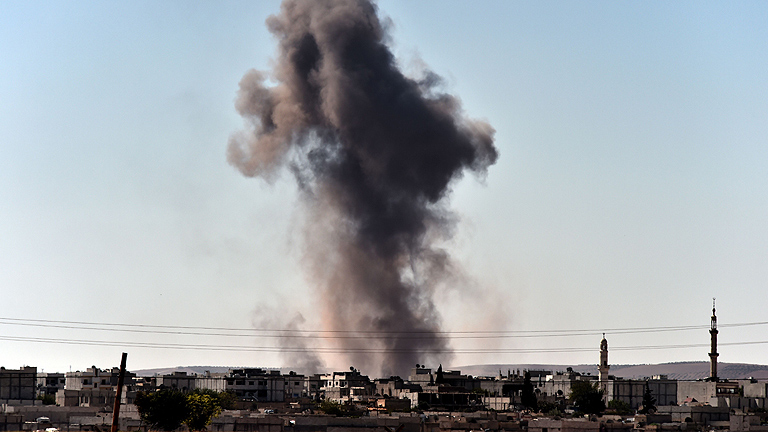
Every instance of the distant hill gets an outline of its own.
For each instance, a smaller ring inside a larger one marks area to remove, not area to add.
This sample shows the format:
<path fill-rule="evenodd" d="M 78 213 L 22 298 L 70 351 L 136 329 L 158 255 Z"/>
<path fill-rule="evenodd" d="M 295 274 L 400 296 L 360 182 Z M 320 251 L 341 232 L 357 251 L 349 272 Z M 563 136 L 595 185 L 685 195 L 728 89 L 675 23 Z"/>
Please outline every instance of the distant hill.
<path fill-rule="evenodd" d="M 667 375 L 670 379 L 685 380 L 693 380 L 706 378 L 709 374 L 709 362 L 678 362 L 674 363 L 627 365 L 611 365 L 610 374 L 617 377 L 637 379 L 659 375 Z M 574 371 L 586 374 L 598 375 L 597 366 L 593 364 L 583 365 L 519 364 L 494 364 L 490 365 L 470 365 L 451 367 L 452 370 L 459 370 L 463 373 L 476 376 L 497 376 L 500 372 L 506 376 L 507 371 L 530 370 L 565 371 L 568 367 L 572 367 Z M 739 363 L 722 363 L 718 364 L 718 375 L 725 379 L 743 379 L 751 377 L 760 380 L 768 380 L 768 365 L 763 365 Z M 150 376 L 167 374 L 177 371 L 203 375 L 207 370 L 213 373 L 225 373 L 230 369 L 239 368 L 243 366 L 179 366 L 177 367 L 131 370 L 139 376 Z M 295 368 L 260 367 L 264 369 L 271 370 L 279 369 L 286 373 L 291 370 L 303 373 Z"/>
<path fill-rule="evenodd" d="M 677 362 L 675 363 L 628 365 L 611 365 L 610 374 L 617 377 L 637 379 L 657 375 L 667 375 L 670 379 L 685 380 L 703 379 L 709 376 L 709 362 Z M 573 365 L 575 366 L 544 364 L 499 364 L 495 365 L 469 365 L 452 368 L 466 374 L 485 376 L 498 376 L 500 369 L 504 375 L 509 370 L 537 370 L 564 371 L 569 367 L 580 373 L 597 375 L 597 365 Z M 768 365 L 764 365 L 737 363 L 722 363 L 717 364 L 719 378 L 730 379 L 743 379 L 751 377 L 760 380 L 768 380 Z"/>

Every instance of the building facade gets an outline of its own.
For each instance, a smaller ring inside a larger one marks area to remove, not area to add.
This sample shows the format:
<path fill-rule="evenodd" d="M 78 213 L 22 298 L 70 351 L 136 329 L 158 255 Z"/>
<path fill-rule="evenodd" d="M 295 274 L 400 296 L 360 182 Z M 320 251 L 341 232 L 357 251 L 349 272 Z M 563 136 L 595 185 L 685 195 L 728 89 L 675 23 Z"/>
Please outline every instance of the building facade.
<path fill-rule="evenodd" d="M 37 396 L 37 367 L 25 366 L 17 370 L 9 369 L 0 366 L 0 403 L 27 402 L 33 402 Z"/>

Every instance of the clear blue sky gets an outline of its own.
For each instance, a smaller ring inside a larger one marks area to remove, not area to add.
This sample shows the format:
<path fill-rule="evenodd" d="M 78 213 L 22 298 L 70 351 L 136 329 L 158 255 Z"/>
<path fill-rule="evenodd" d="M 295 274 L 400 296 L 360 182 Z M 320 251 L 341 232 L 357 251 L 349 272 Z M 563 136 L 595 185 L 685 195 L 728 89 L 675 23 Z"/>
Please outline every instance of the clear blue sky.
<path fill-rule="evenodd" d="M 768 270 L 768 5 L 763 2 L 633 2 L 379 1 L 380 14 L 392 20 L 392 47 L 405 71 L 422 61 L 446 79 L 446 89 L 460 97 L 469 116 L 486 120 L 495 127 L 500 159 L 482 182 L 470 176 L 456 184 L 450 202 L 461 218 L 451 250 L 474 282 L 437 293 L 447 331 L 590 329 L 591 335 L 567 338 L 514 338 L 501 341 L 455 340 L 453 347 L 593 347 L 595 352 L 459 355 L 450 363 L 596 363 L 601 330 L 606 329 L 611 347 L 708 343 L 707 330 L 611 335 L 614 328 L 708 325 L 712 297 L 717 297 L 721 324 L 766 321 Z M 287 173 L 273 184 L 243 177 L 224 159 L 228 137 L 244 125 L 233 106 L 239 80 L 248 69 L 268 69 L 277 47 L 263 22 L 279 9 L 279 2 L 83 2 L 2 1 L 0 13 L 0 318 L 241 328 L 262 327 L 301 312 L 312 328 L 316 298 L 301 270 L 300 223 L 294 183 Z M 25 364 L 51 371 L 116 366 L 122 350 L 129 351 L 129 368 L 202 364 L 213 365 L 280 366 L 279 355 L 242 352 L 75 345 L 74 339 L 263 346 L 270 342 L 249 338 L 107 332 L 15 325 L 0 319 L 0 365 L 13 369 Z M 645 363 L 707 359 L 708 347 L 699 348 L 613 351 L 611 363 Z M 765 363 L 768 344 L 721 346 L 720 361 Z M 722 327 L 721 342 L 768 341 L 768 326 Z M 17 341 L 6 338 L 67 339 L 67 344 Z"/>

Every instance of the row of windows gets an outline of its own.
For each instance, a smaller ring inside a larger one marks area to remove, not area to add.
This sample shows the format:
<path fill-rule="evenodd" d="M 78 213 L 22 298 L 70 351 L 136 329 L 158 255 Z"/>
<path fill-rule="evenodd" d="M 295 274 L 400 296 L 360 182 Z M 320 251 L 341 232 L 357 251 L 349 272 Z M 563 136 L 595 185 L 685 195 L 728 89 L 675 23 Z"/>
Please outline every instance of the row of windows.
<path fill-rule="evenodd" d="M 232 385 L 236 385 L 241 386 L 246 385 L 244 380 L 239 380 L 229 379 L 228 381 L 227 379 L 227 384 Z M 257 385 L 261 386 L 265 386 L 267 385 L 267 381 L 263 380 L 259 380 Z M 254 386 L 255 385 L 255 381 L 248 381 L 248 385 L 250 386 Z"/>
<path fill-rule="evenodd" d="M 83 385 L 88 385 L 90 384 L 90 380 L 88 379 L 83 379 L 82 382 Z M 102 379 L 101 382 L 102 385 L 106 385 L 107 383 L 106 379 Z M 98 385 L 98 384 L 94 379 L 94 385 Z"/>

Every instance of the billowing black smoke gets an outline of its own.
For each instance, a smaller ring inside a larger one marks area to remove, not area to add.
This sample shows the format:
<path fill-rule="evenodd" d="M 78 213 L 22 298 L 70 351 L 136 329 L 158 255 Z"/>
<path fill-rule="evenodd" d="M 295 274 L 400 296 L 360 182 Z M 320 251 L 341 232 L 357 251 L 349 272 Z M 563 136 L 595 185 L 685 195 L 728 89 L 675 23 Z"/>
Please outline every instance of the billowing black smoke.
<path fill-rule="evenodd" d="M 249 129 L 231 136 L 227 159 L 245 175 L 271 180 L 281 168 L 288 167 L 297 179 L 307 214 L 306 237 L 308 269 L 321 301 L 324 330 L 344 330 L 367 339 L 344 338 L 332 340 L 351 363 L 370 373 L 404 373 L 415 364 L 444 359 L 451 354 L 433 303 L 434 287 L 452 272 L 452 264 L 446 253 L 435 245 L 450 235 L 453 218 L 444 203 L 452 181 L 460 178 L 466 168 L 481 175 L 498 159 L 490 124 L 464 118 L 458 98 L 438 92 L 439 77 L 428 71 L 418 80 L 403 76 L 386 44 L 388 34 L 378 18 L 376 6 L 367 0 L 284 1 L 279 15 L 270 17 L 266 23 L 281 45 L 274 70 L 269 74 L 252 71 L 243 76 L 236 107 L 249 124 Z"/>

